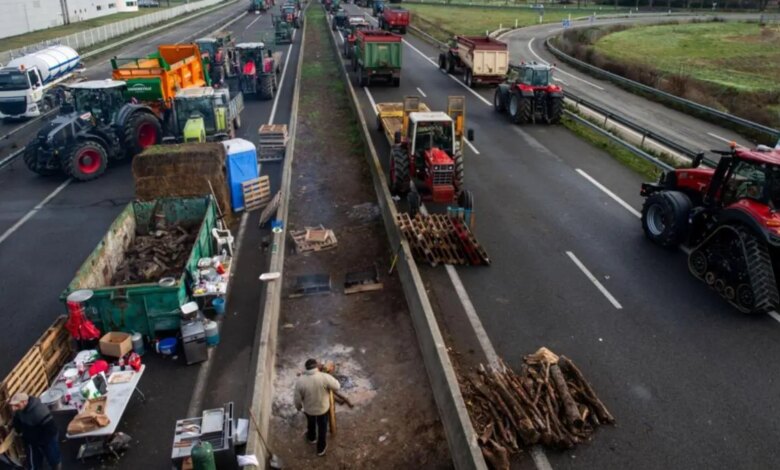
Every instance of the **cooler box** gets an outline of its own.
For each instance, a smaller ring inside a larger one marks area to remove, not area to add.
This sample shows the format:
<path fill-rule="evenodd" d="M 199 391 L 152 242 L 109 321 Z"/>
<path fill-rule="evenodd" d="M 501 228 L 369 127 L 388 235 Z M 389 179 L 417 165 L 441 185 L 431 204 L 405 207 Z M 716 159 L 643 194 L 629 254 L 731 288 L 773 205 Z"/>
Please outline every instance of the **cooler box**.
<path fill-rule="evenodd" d="M 243 139 L 230 139 L 222 142 L 227 154 L 227 170 L 228 180 L 231 202 L 231 206 L 234 211 L 239 211 L 244 209 L 244 201 L 242 184 L 240 183 L 257 178 L 259 175 L 256 146 L 251 142 Z"/>

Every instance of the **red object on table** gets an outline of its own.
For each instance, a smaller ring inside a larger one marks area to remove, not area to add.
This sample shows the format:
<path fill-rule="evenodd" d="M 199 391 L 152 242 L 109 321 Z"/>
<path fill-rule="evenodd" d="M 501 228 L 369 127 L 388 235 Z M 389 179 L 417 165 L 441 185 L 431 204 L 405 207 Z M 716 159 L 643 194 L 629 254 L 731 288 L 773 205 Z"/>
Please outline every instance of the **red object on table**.
<path fill-rule="evenodd" d="M 110 369 L 108 363 L 104 360 L 97 360 L 91 365 L 89 369 L 89 374 L 91 378 L 101 372 L 106 372 Z"/>
<path fill-rule="evenodd" d="M 133 368 L 136 372 L 140 370 L 142 364 L 141 361 L 141 357 L 137 354 L 134 352 L 130 354 L 127 362 L 129 366 Z"/>

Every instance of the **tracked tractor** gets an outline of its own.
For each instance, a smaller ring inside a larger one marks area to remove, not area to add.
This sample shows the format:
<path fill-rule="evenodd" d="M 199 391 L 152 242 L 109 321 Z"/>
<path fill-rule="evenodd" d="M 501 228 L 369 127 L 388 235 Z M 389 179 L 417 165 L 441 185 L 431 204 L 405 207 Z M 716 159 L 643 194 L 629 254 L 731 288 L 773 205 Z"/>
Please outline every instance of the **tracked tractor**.
<path fill-rule="evenodd" d="M 254 43 L 241 43 L 236 45 L 240 70 L 239 81 L 240 91 L 246 96 L 269 100 L 274 98 L 278 85 L 277 81 L 280 74 L 281 52 L 274 52 L 269 49 L 261 42 Z"/>
<path fill-rule="evenodd" d="M 641 221 L 645 236 L 662 247 L 685 247 L 688 254 L 688 266 L 692 275 L 704 282 L 740 311 L 746 313 L 764 313 L 776 310 L 780 301 L 777 282 L 780 265 L 780 153 L 780 146 L 774 149 L 763 146 L 751 150 L 734 147 L 728 151 L 716 151 L 721 157 L 715 168 L 699 167 L 704 154 L 698 157 L 691 168 L 682 168 L 665 173 L 657 183 L 642 184 L 641 195 L 645 197 Z"/>
<path fill-rule="evenodd" d="M 463 148 L 465 112 L 465 99 L 461 96 L 448 97 L 447 112 L 433 112 L 416 96 L 407 96 L 402 103 L 377 103 L 377 126 L 383 130 L 391 145 L 390 166 L 390 184 L 392 193 L 399 196 L 406 196 L 409 204 L 409 212 L 413 217 L 419 210 L 423 200 L 444 204 L 457 204 L 465 209 L 473 210 L 473 194 L 464 188 L 464 171 Z M 469 130 L 468 139 L 473 141 L 473 131 Z"/>
<path fill-rule="evenodd" d="M 126 96 L 126 82 L 111 80 L 97 80 L 68 85 L 73 102 L 62 106 L 59 115 L 45 124 L 34 139 L 25 147 L 24 160 L 29 169 L 42 175 L 49 175 L 62 172 L 80 181 L 95 179 L 103 173 L 111 160 L 119 160 L 136 155 L 147 147 L 161 142 L 163 135 L 162 124 L 150 106 L 128 103 Z"/>
<path fill-rule="evenodd" d="M 227 79 L 236 75 L 237 61 L 235 47 L 235 43 L 230 32 L 222 31 L 211 37 L 206 37 L 198 39 L 194 41 L 197 45 L 201 53 L 203 63 L 210 78 L 211 85 L 215 87 L 223 87 Z"/>
<path fill-rule="evenodd" d="M 511 121 L 516 124 L 535 123 L 539 120 L 549 124 L 559 123 L 563 112 L 563 90 L 559 86 L 552 84 L 552 66 L 534 63 L 522 63 L 518 65 L 510 64 L 505 82 L 499 85 L 495 92 L 494 99 L 494 109 L 500 113 L 507 113 Z"/>
<path fill-rule="evenodd" d="M 165 137 L 164 142 L 172 141 L 188 143 L 195 142 L 218 141 L 234 138 L 237 130 L 241 125 L 240 114 L 244 107 L 243 96 L 239 91 L 231 100 L 229 88 L 222 88 L 203 87 L 182 90 L 175 95 L 173 109 L 173 135 Z"/>

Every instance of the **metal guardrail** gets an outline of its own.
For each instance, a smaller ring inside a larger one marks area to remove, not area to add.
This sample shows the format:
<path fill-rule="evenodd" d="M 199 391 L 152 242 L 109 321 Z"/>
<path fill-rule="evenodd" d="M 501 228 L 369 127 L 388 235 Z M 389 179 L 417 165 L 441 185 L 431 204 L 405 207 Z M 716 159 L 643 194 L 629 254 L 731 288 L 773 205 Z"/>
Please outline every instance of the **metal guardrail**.
<path fill-rule="evenodd" d="M 640 90 L 645 93 L 655 96 L 709 116 L 741 128 L 769 136 L 773 142 L 780 138 L 780 130 L 771 128 L 694 102 L 623 77 L 599 68 L 568 55 L 554 46 L 551 42 L 551 37 L 545 41 L 546 48 L 557 57 L 562 60 L 585 70 L 597 76 L 601 76 L 621 85 Z"/>
<path fill-rule="evenodd" d="M 182 5 L 108 24 L 100 27 L 88 29 L 77 33 L 44 41 L 21 48 L 0 52 L 0 63 L 6 63 L 13 58 L 53 45 L 65 45 L 78 50 L 89 47 L 119 36 L 157 24 L 174 19 L 195 11 L 224 2 L 226 0 L 201 0 Z"/>
<path fill-rule="evenodd" d="M 649 138 L 678 153 L 691 159 L 696 158 L 701 151 L 698 152 L 685 147 L 675 142 L 668 138 L 650 130 L 632 121 L 594 103 L 588 101 L 575 95 L 570 92 L 564 91 L 564 96 L 579 105 L 581 105 L 602 115 L 605 119 L 609 119 L 642 135 L 643 139 Z"/>

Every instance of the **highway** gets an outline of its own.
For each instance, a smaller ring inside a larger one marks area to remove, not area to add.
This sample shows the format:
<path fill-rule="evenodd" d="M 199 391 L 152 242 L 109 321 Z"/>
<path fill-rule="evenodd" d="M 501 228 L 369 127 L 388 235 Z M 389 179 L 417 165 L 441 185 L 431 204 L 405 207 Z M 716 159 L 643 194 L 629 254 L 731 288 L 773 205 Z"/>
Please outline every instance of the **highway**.
<path fill-rule="evenodd" d="M 729 141 L 735 141 L 744 146 L 752 146 L 753 144 L 732 130 L 698 119 L 682 112 L 671 109 L 659 103 L 648 100 L 623 89 L 608 81 L 595 78 L 558 60 L 544 45 L 547 38 L 559 35 L 564 31 L 561 24 L 551 23 L 513 30 L 498 36 L 510 46 L 510 62 L 531 61 L 556 64 L 555 78 L 565 90 L 623 116 L 694 151 L 706 151 L 710 149 L 726 148 Z M 661 22 L 690 20 L 695 17 L 642 16 L 633 18 L 598 19 L 592 23 L 588 21 L 576 21 L 571 23 L 572 28 L 583 28 L 595 25 L 609 25 L 625 23 L 637 23 L 652 24 Z M 727 17 L 740 19 L 753 18 L 749 15 L 738 14 Z M 771 142 L 758 142 L 766 144 Z"/>
<path fill-rule="evenodd" d="M 436 66 L 437 50 L 412 35 L 406 35 L 403 53 L 403 69 L 400 88 L 379 85 L 357 90 L 367 121 L 372 122 L 375 102 L 400 101 L 405 95 L 418 95 L 435 110 L 444 110 L 447 95 L 464 95 L 467 101 L 467 127 L 476 130 L 476 140 L 466 154 L 466 187 L 475 193 L 477 237 L 494 260 L 490 268 L 420 268 L 459 361 L 472 364 L 495 352 L 516 368 L 523 356 L 544 345 L 575 360 L 618 420 L 616 428 L 600 428 L 592 442 L 567 453 L 547 452 L 552 468 L 592 469 L 655 468 L 774 468 L 775 443 L 766 438 L 780 431 L 776 413 L 780 385 L 774 379 L 780 367 L 760 358 L 780 354 L 780 325 L 771 316 L 745 317 L 689 275 L 683 253 L 662 250 L 644 239 L 638 218 L 640 177 L 560 126 L 514 126 L 492 109 L 492 89 L 468 90 L 459 80 L 441 73 Z M 381 157 L 390 154 L 383 134 L 372 130 L 372 139 Z M 487 338 L 476 337 L 468 313 L 472 306 Z M 544 468 L 542 461 L 525 458 L 521 468 Z M 620 107 L 636 112 L 633 99 Z M 696 139 L 702 144 L 715 146 L 716 142 Z M 656 106 L 643 101 L 636 108 Z M 350 13 L 360 11 L 349 4 Z"/>

